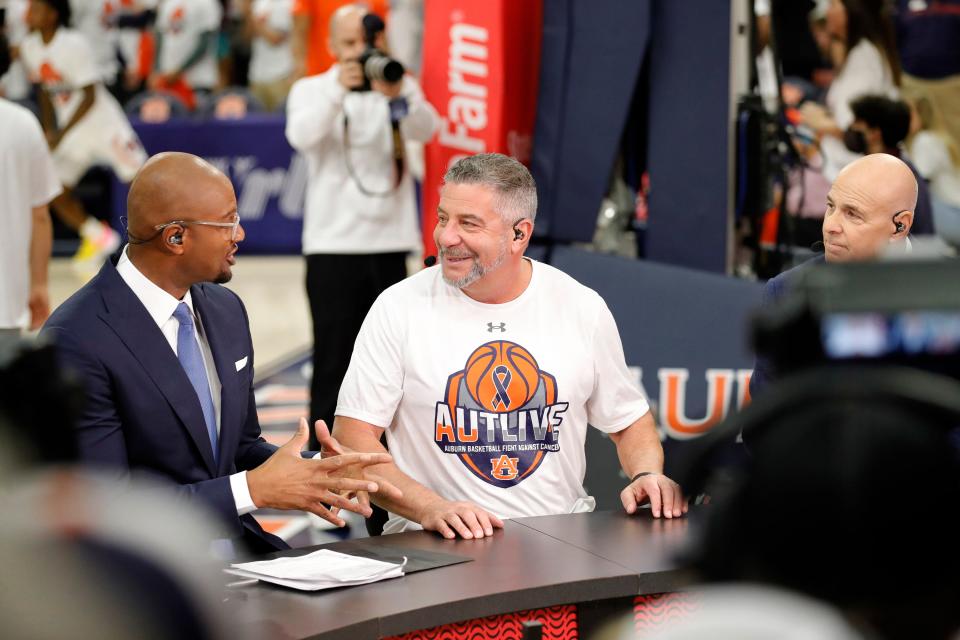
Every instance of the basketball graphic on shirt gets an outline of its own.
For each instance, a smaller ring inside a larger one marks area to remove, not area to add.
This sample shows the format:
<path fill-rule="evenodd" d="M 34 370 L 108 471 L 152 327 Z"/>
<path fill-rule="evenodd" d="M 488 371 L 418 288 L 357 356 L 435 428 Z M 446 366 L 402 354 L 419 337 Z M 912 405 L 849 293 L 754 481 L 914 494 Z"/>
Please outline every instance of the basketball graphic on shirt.
<path fill-rule="evenodd" d="M 448 377 L 443 399 L 436 404 L 435 427 L 435 443 L 444 453 L 458 456 L 462 463 L 478 478 L 496 487 L 507 488 L 515 486 L 539 470 L 548 453 L 560 451 L 559 432 L 568 403 L 558 401 L 557 384 L 554 376 L 540 368 L 536 359 L 528 349 L 514 342 L 499 340 L 481 344 L 468 355 L 463 370 L 455 372 Z"/>
<path fill-rule="evenodd" d="M 522 346 L 508 341 L 495 341 L 483 345 L 472 353 L 466 364 L 464 375 L 468 391 L 473 400 L 488 411 L 500 412 L 521 407 L 529 402 L 539 384 L 539 368 L 533 356 Z"/>

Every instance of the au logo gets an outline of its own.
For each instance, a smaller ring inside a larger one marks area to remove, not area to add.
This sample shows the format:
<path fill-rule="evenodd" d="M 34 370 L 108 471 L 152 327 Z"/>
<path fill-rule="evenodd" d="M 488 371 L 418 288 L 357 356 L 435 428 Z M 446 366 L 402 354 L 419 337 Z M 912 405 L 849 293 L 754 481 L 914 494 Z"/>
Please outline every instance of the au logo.
<path fill-rule="evenodd" d="M 491 459 L 491 474 L 493 478 L 503 481 L 507 481 L 515 479 L 518 474 L 518 466 L 519 458 L 510 458 L 505 454 L 495 459 Z"/>

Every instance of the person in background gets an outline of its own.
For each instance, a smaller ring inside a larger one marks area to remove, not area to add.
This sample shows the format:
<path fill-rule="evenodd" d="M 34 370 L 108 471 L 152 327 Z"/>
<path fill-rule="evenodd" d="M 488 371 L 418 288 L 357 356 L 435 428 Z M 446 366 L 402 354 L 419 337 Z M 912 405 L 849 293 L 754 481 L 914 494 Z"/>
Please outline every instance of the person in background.
<path fill-rule="evenodd" d="M 71 4 L 72 17 L 70 26 L 85 37 L 94 55 L 94 62 L 100 73 L 100 78 L 106 88 L 117 98 L 122 85 L 123 77 L 119 56 L 119 34 L 116 24 L 121 5 L 120 0 L 70 0 Z"/>
<path fill-rule="evenodd" d="M 52 243 L 52 228 L 47 204 L 61 192 L 61 186 L 40 126 L 33 114 L 21 107 L 0 97 L 0 181 L 0 223 L 4 231 L 0 239 L 0 346 L 16 340 L 24 328 L 38 329 L 49 315 L 49 298 L 47 288 L 47 273 Z M 0 77 L 9 69 L 10 61 L 6 39 L 0 34 Z"/>
<path fill-rule="evenodd" d="M 933 235 L 935 228 L 930 191 L 925 179 L 911 161 L 902 153 L 902 144 L 909 134 L 911 121 L 910 107 L 906 102 L 879 96 L 864 95 L 853 101 L 850 106 L 854 116 L 854 121 L 845 133 L 844 140 L 848 149 L 857 153 L 866 154 L 885 153 L 901 159 L 913 172 L 918 184 L 918 195 L 910 235 Z"/>
<path fill-rule="evenodd" d="M 251 41 L 251 57 L 249 71 L 249 84 L 252 95 L 257 98 L 267 111 L 273 111 L 285 100 L 290 88 L 290 77 L 293 67 L 291 44 L 292 14 L 293 0 L 244 0 L 243 9 L 247 34 Z"/>
<path fill-rule="evenodd" d="M 195 108 L 198 97 L 205 98 L 217 87 L 219 76 L 217 61 L 217 39 L 223 12 L 218 0 L 161 0 L 158 9 L 155 34 L 156 42 L 154 71 L 147 82 L 151 90 L 171 92 L 181 99 L 189 109 Z"/>
<path fill-rule="evenodd" d="M 333 15 L 339 8 L 351 4 L 359 4 L 365 7 L 368 11 L 388 19 L 389 3 L 385 0 L 373 0 L 358 3 L 354 0 L 295 0 L 293 7 L 293 37 L 292 42 L 293 70 L 290 79 L 295 80 L 303 77 L 316 75 L 327 71 L 337 60 L 336 54 L 330 48 L 328 44 L 331 40 L 330 26 Z"/>
<path fill-rule="evenodd" d="M 897 42 L 903 66 L 903 95 L 914 103 L 923 97 L 928 101 L 928 107 L 940 130 L 950 138 L 955 148 L 960 148 L 960 0 L 896 0 L 896 15 L 895 19 Z"/>
<path fill-rule="evenodd" d="M 938 235 L 956 244 L 960 244 L 960 147 L 942 126 L 929 100 L 922 96 L 913 103 L 911 126 L 911 136 L 908 140 L 908 149 L 911 159 L 922 176 L 929 181 L 935 225 Z"/>
<path fill-rule="evenodd" d="M 855 98 L 868 94 L 897 98 L 901 72 L 893 37 L 892 24 L 884 0 L 831 0 L 826 16 L 827 28 L 831 38 L 830 53 L 836 73 L 825 98 L 825 106 L 809 101 L 800 106 L 803 123 L 815 132 L 819 141 L 823 175 L 828 182 L 833 182 L 841 169 L 859 156 L 845 148 L 842 135 L 854 120 L 850 105 Z"/>
<path fill-rule="evenodd" d="M 81 236 L 83 243 L 74 258 L 74 268 L 84 277 L 92 276 L 106 257 L 119 247 L 120 237 L 109 225 L 88 214 L 72 190 L 91 167 L 98 164 L 109 164 L 120 181 L 129 182 L 146 159 L 146 153 L 119 105 L 102 84 L 102 71 L 96 67 L 94 55 L 83 35 L 66 27 L 70 21 L 71 11 L 67 0 L 31 0 L 28 15 L 32 32 L 24 40 L 20 49 L 21 58 L 32 82 L 38 85 L 42 125 L 64 190 L 52 203 L 55 213 Z"/>
<path fill-rule="evenodd" d="M 27 13 L 29 5 L 29 0 L 7 0 L 3 21 L 1 33 L 6 37 L 7 53 L 11 61 L 6 72 L 0 74 L 0 96 L 13 101 L 22 101 L 29 98 L 31 87 L 23 66 L 19 59 L 19 45 L 29 32 L 29 26 L 27 20 Z"/>

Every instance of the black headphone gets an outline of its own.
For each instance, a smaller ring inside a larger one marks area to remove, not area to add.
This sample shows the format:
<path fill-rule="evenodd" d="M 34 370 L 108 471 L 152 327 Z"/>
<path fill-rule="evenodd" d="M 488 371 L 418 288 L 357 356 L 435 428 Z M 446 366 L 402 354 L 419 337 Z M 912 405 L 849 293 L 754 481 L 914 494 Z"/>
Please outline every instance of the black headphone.
<path fill-rule="evenodd" d="M 524 235 L 523 231 L 519 229 L 514 226 L 514 240 L 522 240 L 524 236 Z"/>

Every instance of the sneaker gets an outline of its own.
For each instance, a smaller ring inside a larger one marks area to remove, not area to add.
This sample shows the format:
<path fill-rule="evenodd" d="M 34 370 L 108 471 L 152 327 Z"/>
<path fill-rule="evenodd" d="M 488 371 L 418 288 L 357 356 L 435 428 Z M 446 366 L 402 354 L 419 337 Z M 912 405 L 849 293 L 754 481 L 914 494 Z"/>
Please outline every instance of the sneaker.
<path fill-rule="evenodd" d="M 81 230 L 81 245 L 72 259 L 72 270 L 85 281 L 93 277 L 99 270 L 105 260 L 119 248 L 121 241 L 119 234 L 106 223 L 89 219 Z"/>

